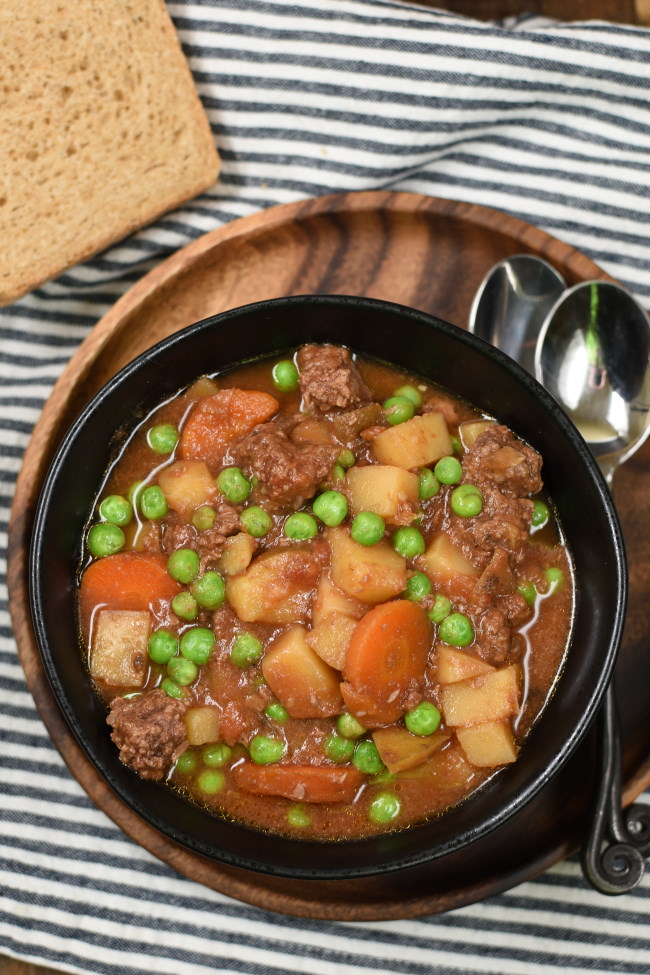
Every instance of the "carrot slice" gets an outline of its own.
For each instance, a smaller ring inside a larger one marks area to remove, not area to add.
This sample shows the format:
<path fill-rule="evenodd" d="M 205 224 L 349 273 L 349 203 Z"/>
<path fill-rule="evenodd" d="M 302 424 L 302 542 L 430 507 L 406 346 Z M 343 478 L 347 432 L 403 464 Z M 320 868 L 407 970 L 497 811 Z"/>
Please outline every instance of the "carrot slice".
<path fill-rule="evenodd" d="M 350 766 L 341 767 L 327 766 L 281 765 L 258 766 L 251 762 L 245 762 L 233 770 L 236 785 L 243 791 L 264 796 L 279 796 L 303 802 L 318 803 L 351 802 L 364 781 L 364 775 L 356 767 Z"/>
<path fill-rule="evenodd" d="M 182 588 L 167 572 L 167 559 L 165 555 L 157 553 L 122 552 L 99 559 L 89 565 L 83 573 L 79 591 L 79 604 L 82 629 L 86 635 L 89 631 L 91 618 L 95 609 L 100 606 L 121 610 L 149 610 L 151 606 L 162 601 L 170 601 Z"/>
<path fill-rule="evenodd" d="M 432 637 L 432 624 L 423 608 L 410 600 L 399 600 L 381 604 L 368 612 L 354 630 L 346 656 L 341 689 L 347 707 L 365 727 L 379 727 L 393 723 L 405 712 L 408 694 L 421 688 Z"/>
<path fill-rule="evenodd" d="M 268 420 L 279 409 L 279 402 L 271 395 L 262 391 L 228 388 L 201 399 L 192 410 L 181 432 L 179 451 L 181 458 L 204 460 L 210 467 L 218 466 L 228 445 L 238 438 L 250 433 L 255 426 Z"/>

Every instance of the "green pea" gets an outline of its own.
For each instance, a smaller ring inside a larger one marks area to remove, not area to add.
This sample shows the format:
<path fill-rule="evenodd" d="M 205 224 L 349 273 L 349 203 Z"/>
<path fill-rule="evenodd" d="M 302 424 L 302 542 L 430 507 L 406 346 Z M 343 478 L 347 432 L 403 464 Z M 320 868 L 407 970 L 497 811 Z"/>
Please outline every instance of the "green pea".
<path fill-rule="evenodd" d="M 203 532 L 212 528 L 216 518 L 216 513 L 215 509 L 208 505 L 201 505 L 192 513 L 192 524 L 199 532 Z"/>
<path fill-rule="evenodd" d="M 150 635 L 148 643 L 148 653 L 150 658 L 156 663 L 164 665 L 178 652 L 179 642 L 177 636 L 168 630 L 162 628 L 155 631 Z"/>
<path fill-rule="evenodd" d="M 262 657 L 263 651 L 263 645 L 261 641 L 251 633 L 245 632 L 237 634 L 230 652 L 230 658 L 233 664 L 239 668 L 244 669 L 256 663 Z"/>
<path fill-rule="evenodd" d="M 198 765 L 198 757 L 195 752 L 187 750 L 177 760 L 175 768 L 177 772 L 186 775 L 190 774 L 195 771 Z"/>
<path fill-rule="evenodd" d="M 101 503 L 99 507 L 99 515 L 105 521 L 121 527 L 128 525 L 132 518 L 133 514 L 133 507 L 128 499 L 120 495 L 108 495 Z"/>
<path fill-rule="evenodd" d="M 411 558 L 423 554 L 426 548 L 425 541 L 420 531 L 414 527 L 399 527 L 393 536 L 392 543 L 395 550 L 404 558 Z"/>
<path fill-rule="evenodd" d="M 179 433 L 177 427 L 169 423 L 154 425 L 147 433 L 147 442 L 151 449 L 160 454 L 168 454 L 172 453 L 178 443 Z"/>
<path fill-rule="evenodd" d="M 303 804 L 294 804 L 287 812 L 287 820 L 290 825 L 295 828 L 304 828 L 310 825 L 311 819 L 309 813 Z"/>
<path fill-rule="evenodd" d="M 224 787 L 225 779 L 223 773 L 216 769 L 211 769 L 201 772 L 196 779 L 196 785 L 204 794 L 211 795 L 217 794 Z"/>
<path fill-rule="evenodd" d="M 356 460 L 354 453 L 349 449 L 345 448 L 340 452 L 338 459 L 338 464 L 345 469 L 349 468 L 355 464 Z"/>
<path fill-rule="evenodd" d="M 348 738 L 335 734 L 331 734 L 325 741 L 323 747 L 326 756 L 331 760 L 340 764 L 349 762 L 354 753 L 355 747 L 354 742 Z"/>
<path fill-rule="evenodd" d="M 180 638 L 180 652 L 183 657 L 197 665 L 205 665 L 208 661 L 216 642 L 215 634 L 209 629 L 205 627 L 192 627 L 184 632 Z"/>
<path fill-rule="evenodd" d="M 455 455 L 462 453 L 462 444 L 459 438 L 455 435 L 451 435 L 450 438 L 452 446 L 453 451 Z"/>
<path fill-rule="evenodd" d="M 450 504 L 454 513 L 462 517 L 472 517 L 477 515 L 483 510 L 483 496 L 479 488 L 472 484 L 466 483 L 458 486 L 451 492 Z"/>
<path fill-rule="evenodd" d="M 358 543 L 366 546 L 370 546 L 376 544 L 382 539 L 385 529 L 385 524 L 383 519 L 377 514 L 367 511 L 361 511 L 354 519 L 350 531 L 351 537 Z"/>
<path fill-rule="evenodd" d="M 383 825 L 388 823 L 395 819 L 399 814 L 401 810 L 401 803 L 398 797 L 394 793 L 386 792 L 380 792 L 370 803 L 368 809 L 368 815 L 371 821 Z"/>
<path fill-rule="evenodd" d="M 392 425 L 397 425 L 409 420 L 414 416 L 415 408 L 411 400 L 404 396 L 392 396 L 383 403 L 386 421 Z"/>
<path fill-rule="evenodd" d="M 414 386 L 409 384 L 401 387 L 395 391 L 394 396 L 408 399 L 416 409 L 420 408 L 422 404 L 422 397 L 420 391 Z"/>
<path fill-rule="evenodd" d="M 249 496 L 251 489 L 251 485 L 239 467 L 228 467 L 221 471 L 217 478 L 217 486 L 226 499 L 232 503 L 237 504 L 245 501 Z"/>
<path fill-rule="evenodd" d="M 339 735 L 349 739 L 357 739 L 367 731 L 354 716 L 346 712 L 338 716 L 337 721 L 337 730 Z"/>
<path fill-rule="evenodd" d="M 309 514 L 305 512 L 296 512 L 288 517 L 284 524 L 284 532 L 287 537 L 293 540 L 305 540 L 314 537 L 318 532 L 318 526 L 316 520 Z"/>
<path fill-rule="evenodd" d="M 419 472 L 419 500 L 426 500 L 437 495 L 440 489 L 440 483 L 433 472 L 430 468 L 421 468 Z"/>
<path fill-rule="evenodd" d="M 532 527 L 541 528 L 548 522 L 550 512 L 547 505 L 542 500 L 535 500 L 534 502 L 531 523 Z"/>
<path fill-rule="evenodd" d="M 469 645 L 474 640 L 474 631 L 472 623 L 465 615 L 456 612 L 449 615 L 440 623 L 439 630 L 439 636 L 442 641 L 450 645 L 457 647 L 461 647 Z"/>
<path fill-rule="evenodd" d="M 548 584 L 550 592 L 554 592 L 559 586 L 561 586 L 564 580 L 564 574 L 562 570 L 556 567 L 548 567 L 544 572 L 545 579 Z"/>
<path fill-rule="evenodd" d="M 249 753 L 251 758 L 256 764 L 265 765 L 277 762 L 284 755 L 285 747 L 282 741 L 262 735 L 256 735 L 251 740 L 249 746 Z"/>
<path fill-rule="evenodd" d="M 208 570 L 202 575 L 198 577 L 190 587 L 190 592 L 200 607 L 212 611 L 221 607 L 225 599 L 225 583 L 221 575 L 215 570 Z"/>
<path fill-rule="evenodd" d="M 348 502 L 346 497 L 341 492 L 334 490 L 330 490 L 325 492 L 317 497 L 312 506 L 314 514 L 325 524 L 329 526 L 338 526 L 344 520 L 348 513 Z"/>
<path fill-rule="evenodd" d="M 431 590 L 431 583 L 428 577 L 422 572 L 417 571 L 407 579 L 405 594 L 407 599 L 418 602 L 430 594 Z"/>
<path fill-rule="evenodd" d="M 537 597 L 537 591 L 533 581 L 528 580 L 521 583 L 518 587 L 518 592 L 522 595 L 529 606 L 533 606 Z"/>
<path fill-rule="evenodd" d="M 352 760 L 353 764 L 362 772 L 366 774 L 374 775 L 384 770 L 385 767 L 378 750 L 373 741 L 365 739 L 357 743 Z"/>
<path fill-rule="evenodd" d="M 88 533 L 87 541 L 87 545 L 90 552 L 94 557 L 99 558 L 114 554 L 122 550 L 125 544 L 125 537 L 123 531 L 119 526 L 107 522 L 103 522 L 93 526 Z"/>
<path fill-rule="evenodd" d="M 192 621 L 196 619 L 198 615 L 198 605 L 194 597 L 188 591 L 184 591 L 174 596 L 171 603 L 171 607 L 174 613 L 183 620 Z"/>
<path fill-rule="evenodd" d="M 282 723 L 286 722 L 289 717 L 288 713 L 285 707 L 278 702 L 270 702 L 264 709 L 264 714 L 270 719 Z"/>
<path fill-rule="evenodd" d="M 440 459 L 436 464 L 434 468 L 434 473 L 437 480 L 443 484 L 451 485 L 456 483 L 462 478 L 462 467 L 459 461 L 454 456 L 447 456 Z"/>
<path fill-rule="evenodd" d="M 344 466 L 337 462 L 332 470 L 332 481 L 340 481 L 344 479 L 346 472 Z"/>
<path fill-rule="evenodd" d="M 198 675 L 198 668 L 195 663 L 181 656 L 177 656 L 170 659 L 167 664 L 167 671 L 170 678 L 178 685 L 182 687 L 188 686 L 194 682 Z"/>
<path fill-rule="evenodd" d="M 250 506 L 242 511 L 240 516 L 242 527 L 248 534 L 255 538 L 262 538 L 269 532 L 273 525 L 273 519 L 265 510 L 258 506 Z"/>
<path fill-rule="evenodd" d="M 220 768 L 227 764 L 232 755 L 232 748 L 224 743 L 217 743 L 206 746 L 202 752 L 202 761 L 207 767 Z"/>
<path fill-rule="evenodd" d="M 167 570 L 170 576 L 176 581 L 183 584 L 189 584 L 195 581 L 198 575 L 200 564 L 200 559 L 198 553 L 192 549 L 186 548 L 182 548 L 174 551 L 169 557 L 167 561 Z"/>
<path fill-rule="evenodd" d="M 290 392 L 298 389 L 299 377 L 299 373 L 297 368 L 293 361 L 289 360 L 281 360 L 272 367 L 272 378 L 274 386 L 281 392 Z"/>
<path fill-rule="evenodd" d="M 152 520 L 157 520 L 166 516 L 169 510 L 167 501 L 161 488 L 155 484 L 144 488 L 137 494 L 140 510 L 145 518 Z"/>
<path fill-rule="evenodd" d="M 166 678 L 161 681 L 160 687 L 167 695 L 175 699 L 182 699 L 185 695 L 184 690 L 174 681 L 169 678 Z"/>
<path fill-rule="evenodd" d="M 406 727 L 410 733 L 419 736 L 427 736 L 433 734 L 439 727 L 441 720 L 441 715 L 439 709 L 432 703 L 427 701 L 423 701 L 406 714 L 404 719 Z"/>
<path fill-rule="evenodd" d="M 436 594 L 432 608 L 428 612 L 429 617 L 433 623 L 440 624 L 450 614 L 452 606 L 451 602 L 448 597 L 441 594 Z"/>

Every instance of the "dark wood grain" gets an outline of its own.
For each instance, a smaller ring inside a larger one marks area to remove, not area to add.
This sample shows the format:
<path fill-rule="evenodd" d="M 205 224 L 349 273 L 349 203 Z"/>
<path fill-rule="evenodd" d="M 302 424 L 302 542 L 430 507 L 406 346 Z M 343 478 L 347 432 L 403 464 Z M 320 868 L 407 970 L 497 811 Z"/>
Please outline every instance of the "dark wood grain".
<path fill-rule="evenodd" d="M 619 23 L 646 25 L 650 24 L 650 0 L 418 0 L 423 5 L 445 10 L 484 20 L 514 16 L 524 13 L 533 13 L 561 21 L 599 19 Z"/>

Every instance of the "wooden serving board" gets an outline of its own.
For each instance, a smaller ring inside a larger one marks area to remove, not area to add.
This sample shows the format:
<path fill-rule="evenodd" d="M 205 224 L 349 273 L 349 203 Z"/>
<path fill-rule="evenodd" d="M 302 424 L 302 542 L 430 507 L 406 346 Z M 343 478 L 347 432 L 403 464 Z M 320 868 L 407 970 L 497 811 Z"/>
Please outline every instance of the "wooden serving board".
<path fill-rule="evenodd" d="M 482 899 L 534 876 L 578 847 L 591 797 L 594 762 L 593 741 L 586 742 L 575 759 L 507 830 L 498 830 L 464 854 L 438 860 L 423 872 L 406 871 L 373 880 L 316 883 L 269 878 L 221 865 L 187 851 L 140 820 L 115 796 L 82 753 L 57 707 L 42 669 L 30 621 L 27 581 L 28 549 L 36 501 L 48 464 L 72 419 L 105 381 L 141 351 L 187 324 L 240 305 L 277 296 L 312 293 L 358 294 L 403 303 L 465 327 L 473 296 L 487 270 L 498 260 L 518 252 L 542 255 L 564 275 L 568 283 L 607 276 L 583 254 L 509 215 L 472 205 L 402 193 L 372 192 L 335 195 L 277 207 L 237 221 L 202 237 L 168 259 L 140 281 L 101 320 L 70 361 L 36 425 L 17 484 L 9 532 L 9 580 L 10 604 L 21 663 L 41 717 L 66 764 L 88 794 L 129 836 L 184 875 L 232 897 L 270 910 L 317 918 L 372 920 L 418 916 L 446 910 Z M 615 496 L 623 524 L 631 569 L 631 593 L 624 643 L 616 675 L 623 722 L 625 761 L 625 802 L 629 802 L 650 783 L 650 735 L 645 690 L 650 679 L 650 543 L 650 493 L 647 489 L 650 442 L 616 476 Z M 409 338 L 395 335 L 396 344 Z"/>

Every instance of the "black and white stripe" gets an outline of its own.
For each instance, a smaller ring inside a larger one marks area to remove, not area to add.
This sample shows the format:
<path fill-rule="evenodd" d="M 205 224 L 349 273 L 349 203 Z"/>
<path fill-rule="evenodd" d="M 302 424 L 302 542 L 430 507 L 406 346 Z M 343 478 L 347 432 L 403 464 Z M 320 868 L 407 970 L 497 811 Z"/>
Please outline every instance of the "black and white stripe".
<path fill-rule="evenodd" d="M 50 390 L 79 343 L 119 296 L 160 260 L 205 232 L 263 208 L 329 192 L 389 188 L 475 202 L 515 214 L 583 251 L 650 304 L 650 32 L 600 23 L 558 25 L 532 16 L 494 25 L 382 0 L 179 0 L 168 4 L 210 120 L 224 165 L 216 188 L 0 312 L 0 550 L 4 553 L 13 485 L 29 435 Z M 311 921 L 274 915 L 237 902 L 185 879 L 130 841 L 90 803 L 49 741 L 24 682 L 11 633 L 3 555 L 0 559 L 0 951 L 73 972 L 251 975 L 292 972 L 310 975 L 471 975 L 549 975 L 556 972 L 640 975 L 650 970 L 650 880 L 622 899 L 606 899 L 586 887 L 575 859 L 500 896 L 438 917 L 368 924 Z"/>

